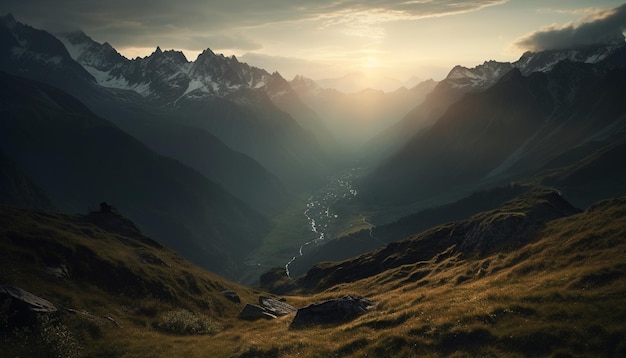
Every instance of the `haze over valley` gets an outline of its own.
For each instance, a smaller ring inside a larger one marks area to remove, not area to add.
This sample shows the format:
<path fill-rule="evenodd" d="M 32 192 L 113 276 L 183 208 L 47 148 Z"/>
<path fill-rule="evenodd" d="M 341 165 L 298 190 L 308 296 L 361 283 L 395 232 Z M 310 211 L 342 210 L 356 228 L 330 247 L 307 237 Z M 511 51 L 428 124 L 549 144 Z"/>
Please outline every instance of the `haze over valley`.
<path fill-rule="evenodd" d="M 10 0 L 0 17 L 0 341 L 10 356 L 75 357 L 214 356 L 218 357 L 619 356 L 626 354 L 626 170 L 622 164 L 626 151 L 626 4 L 618 2 L 502 1 L 352 3 L 348 1 L 294 4 L 191 4 L 183 11 L 165 3 L 85 2 L 82 6 L 62 1 L 57 10 L 38 0 L 29 6 Z"/>

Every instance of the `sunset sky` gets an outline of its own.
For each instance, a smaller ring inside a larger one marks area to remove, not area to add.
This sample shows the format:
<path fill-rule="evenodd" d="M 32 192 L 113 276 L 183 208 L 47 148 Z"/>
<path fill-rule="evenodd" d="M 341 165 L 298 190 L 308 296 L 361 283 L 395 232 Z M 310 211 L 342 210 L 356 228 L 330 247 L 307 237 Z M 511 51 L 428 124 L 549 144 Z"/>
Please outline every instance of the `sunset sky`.
<path fill-rule="evenodd" d="M 156 48 L 182 50 L 189 60 L 194 60 L 201 51 L 208 48 L 228 56 L 236 55 L 240 60 L 272 72 L 277 71 L 289 80 L 298 73 L 314 79 L 337 77 L 353 72 L 364 72 L 374 88 L 379 77 L 395 78 L 404 81 L 412 77 L 442 79 L 455 64 L 474 67 L 486 60 L 515 61 L 524 51 L 569 46 L 573 44 L 609 40 L 620 36 L 626 28 L 626 6 L 623 0 L 507 0 L 409 0 L 401 1 L 379 0 L 362 1 L 348 0 L 280 0 L 258 1 L 240 0 L 218 1 L 194 0 L 81 0 L 4 0 L 1 13 L 12 13 L 18 21 L 53 32 L 81 29 L 98 42 L 108 42 L 126 57 L 147 56 Z"/>

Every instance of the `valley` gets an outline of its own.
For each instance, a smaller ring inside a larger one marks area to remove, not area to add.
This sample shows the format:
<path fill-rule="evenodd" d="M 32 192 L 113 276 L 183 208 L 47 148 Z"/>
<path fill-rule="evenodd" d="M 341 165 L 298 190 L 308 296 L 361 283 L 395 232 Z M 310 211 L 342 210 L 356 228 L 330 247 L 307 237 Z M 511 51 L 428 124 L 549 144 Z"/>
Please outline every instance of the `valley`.
<path fill-rule="evenodd" d="M 565 44 L 532 48 L 511 61 L 486 60 L 473 67 L 455 64 L 441 80 L 396 81 L 412 85 L 388 91 L 365 88 L 347 94 L 326 84 L 340 83 L 352 89 L 358 75 L 317 81 L 298 73 L 292 80 L 239 59 L 206 47 L 207 37 L 193 37 L 204 46 L 193 60 L 185 52 L 156 45 L 147 56 L 125 57 L 119 48 L 81 31 L 54 32 L 32 26 L 8 13 L 0 18 L 0 356 L 15 357 L 372 357 L 617 357 L 626 355 L 626 169 L 626 39 L 623 26 L 614 28 L 626 12 L 625 4 L 556 28 L 544 29 L 517 40 L 520 44 L 544 33 L 589 33 L 590 42 L 554 37 Z M 367 51 L 369 70 L 399 62 L 374 59 L 385 52 Z M 323 6 L 311 8 L 301 5 L 321 18 L 329 15 Z M 264 60 L 282 64 L 289 59 L 269 56 Z M 475 9 L 441 16 L 469 16 Z M 320 29 L 333 27 L 332 15 Z M 405 8 L 429 5 L 410 1 Z M 247 42 L 236 35 L 230 41 Z M 409 16 L 404 21 L 423 21 Z"/>
<path fill-rule="evenodd" d="M 300 257 L 304 255 L 310 245 L 312 247 L 323 245 L 325 240 L 329 241 L 340 232 L 341 228 L 340 223 L 344 223 L 352 218 L 339 218 L 339 214 L 336 213 L 334 206 L 339 203 L 344 203 L 357 196 L 358 192 L 353 186 L 360 172 L 359 168 L 351 168 L 329 178 L 329 183 L 317 192 L 308 198 L 306 209 L 303 213 L 307 220 L 310 226 L 310 230 L 313 235 L 313 239 L 305 242 L 298 248 L 298 254 L 289 260 L 285 265 L 286 274 L 290 277 L 289 265 Z"/>

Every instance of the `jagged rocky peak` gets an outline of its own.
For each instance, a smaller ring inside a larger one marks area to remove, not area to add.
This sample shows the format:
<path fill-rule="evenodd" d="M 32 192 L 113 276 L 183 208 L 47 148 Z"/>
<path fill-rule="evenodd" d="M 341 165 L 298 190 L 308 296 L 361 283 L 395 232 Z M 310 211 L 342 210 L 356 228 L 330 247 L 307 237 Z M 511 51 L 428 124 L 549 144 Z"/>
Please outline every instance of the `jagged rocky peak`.
<path fill-rule="evenodd" d="M 15 26 L 16 22 L 17 23 L 14 17 L 11 13 L 9 13 L 5 15 L 0 15 L 0 24 L 1 22 L 4 26 L 9 27 Z"/>
<path fill-rule="evenodd" d="M 101 44 L 95 41 L 81 30 L 57 33 L 54 36 L 62 42 L 72 58 L 84 66 L 89 71 L 90 67 L 99 71 L 108 71 L 128 61 L 125 57 L 120 54 L 108 43 Z"/>
<path fill-rule="evenodd" d="M 313 80 L 302 75 L 296 75 L 290 82 L 291 87 L 295 90 L 299 92 L 303 92 L 313 90 L 320 88 L 320 86 L 314 81 Z"/>
<path fill-rule="evenodd" d="M 497 77 L 509 71 L 512 67 L 511 63 L 505 62 L 499 62 L 491 60 L 490 61 L 486 61 L 482 64 L 472 68 L 468 68 L 463 66 L 458 65 L 453 68 L 448 75 L 446 79 L 473 78 L 490 78 Z"/>
<path fill-rule="evenodd" d="M 288 93 L 292 93 L 293 91 L 291 87 L 289 82 L 281 76 L 279 72 L 274 72 L 270 75 L 266 76 L 265 83 L 265 87 L 266 91 L 271 97 L 284 95 Z"/>
<path fill-rule="evenodd" d="M 171 49 L 173 50 L 167 50 L 163 52 L 164 56 L 169 59 L 175 63 L 180 64 L 184 64 L 189 63 L 189 62 L 186 57 L 182 51 L 178 51 Z"/>
<path fill-rule="evenodd" d="M 451 70 L 445 80 L 449 84 L 453 87 L 458 88 L 484 89 L 496 83 L 499 79 L 513 68 L 512 64 L 507 62 L 499 62 L 491 60 L 484 63 L 473 68 L 469 68 L 458 65 Z"/>
<path fill-rule="evenodd" d="M 624 38 L 622 34 L 621 38 L 615 38 L 608 40 L 602 44 L 597 44 L 567 49 L 553 49 L 536 52 L 527 51 L 521 56 L 519 60 L 513 63 L 513 66 L 520 69 L 525 75 L 535 72 L 546 72 L 552 70 L 556 64 L 562 61 L 567 60 L 574 62 L 595 63 L 602 61 L 617 50 L 625 46 Z"/>
<path fill-rule="evenodd" d="M 81 30 L 74 30 L 76 31 L 65 32 L 61 32 L 57 34 L 65 38 L 70 42 L 74 44 L 83 43 L 89 43 L 93 42 L 93 39 L 87 35 Z"/>

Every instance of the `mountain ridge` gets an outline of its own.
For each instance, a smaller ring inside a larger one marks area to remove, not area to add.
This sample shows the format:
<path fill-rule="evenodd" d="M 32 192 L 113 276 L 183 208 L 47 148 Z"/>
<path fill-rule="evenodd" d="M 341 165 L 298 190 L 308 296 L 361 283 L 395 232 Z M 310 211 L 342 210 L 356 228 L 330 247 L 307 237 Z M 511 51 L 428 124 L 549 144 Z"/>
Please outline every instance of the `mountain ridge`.
<path fill-rule="evenodd" d="M 140 142 L 104 119 L 97 117 L 79 101 L 62 91 L 44 84 L 0 72 L 2 112 L 1 151 L 18 165 L 26 174 L 50 199 L 59 210 L 79 212 L 104 200 L 109 202 L 134 219 L 148 232 L 194 261 L 212 268 L 234 279 L 245 254 L 245 244 L 255 246 L 253 233 L 261 233 L 270 228 L 267 220 L 217 185 L 195 171 L 174 160 L 157 155 Z M 236 224 L 230 221 L 238 217 Z"/>

